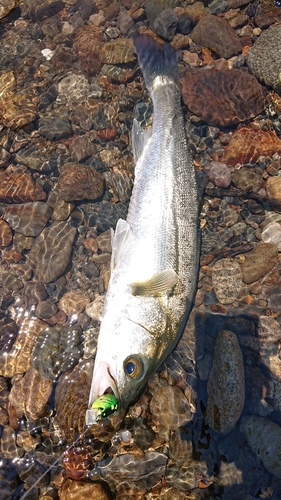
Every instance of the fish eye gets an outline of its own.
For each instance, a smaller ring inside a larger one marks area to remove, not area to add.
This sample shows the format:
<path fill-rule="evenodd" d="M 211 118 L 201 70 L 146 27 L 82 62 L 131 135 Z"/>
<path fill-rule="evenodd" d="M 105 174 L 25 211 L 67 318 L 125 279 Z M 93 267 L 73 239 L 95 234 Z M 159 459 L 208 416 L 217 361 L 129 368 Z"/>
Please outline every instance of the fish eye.
<path fill-rule="evenodd" d="M 136 379 L 141 378 L 142 375 L 144 370 L 143 363 L 140 357 L 138 356 L 129 356 L 124 362 L 124 367 L 125 373 L 131 377 L 131 378 Z"/>

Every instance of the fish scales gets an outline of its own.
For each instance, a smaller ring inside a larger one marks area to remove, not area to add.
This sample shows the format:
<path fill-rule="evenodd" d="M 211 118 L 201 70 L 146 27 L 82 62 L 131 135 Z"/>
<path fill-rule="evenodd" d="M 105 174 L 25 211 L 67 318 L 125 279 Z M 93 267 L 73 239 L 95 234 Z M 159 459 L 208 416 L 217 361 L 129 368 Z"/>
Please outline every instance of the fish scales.
<path fill-rule="evenodd" d="M 197 188 L 193 163 L 188 149 L 178 86 L 177 64 L 174 50 L 166 43 L 162 45 L 148 35 L 138 35 L 134 40 L 135 48 L 145 81 L 153 102 L 153 124 L 151 130 L 143 131 L 135 119 L 132 134 L 133 151 L 136 160 L 134 185 L 126 221 L 118 220 L 112 244 L 111 276 L 108 288 L 102 317 L 89 402 L 90 406 L 98 398 L 107 392 L 112 392 L 117 399 L 119 409 L 126 408 L 138 395 L 151 376 L 175 346 L 181 334 L 192 303 L 196 286 L 199 253 L 198 240 L 198 209 Z M 88 410 L 86 419 L 89 424 L 94 421 L 93 410 Z"/>

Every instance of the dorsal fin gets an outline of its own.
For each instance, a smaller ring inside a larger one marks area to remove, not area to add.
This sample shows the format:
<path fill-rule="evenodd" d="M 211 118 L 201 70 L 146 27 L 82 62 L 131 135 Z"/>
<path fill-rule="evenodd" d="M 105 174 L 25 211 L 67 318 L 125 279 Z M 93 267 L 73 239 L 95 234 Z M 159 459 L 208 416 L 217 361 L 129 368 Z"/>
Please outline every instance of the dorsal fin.
<path fill-rule="evenodd" d="M 114 270 L 122 255 L 126 247 L 132 236 L 132 232 L 128 223 L 124 219 L 119 219 L 117 223 L 115 231 L 112 237 L 112 245 L 111 268 L 111 272 Z"/>
<path fill-rule="evenodd" d="M 152 134 L 152 127 L 146 128 L 148 129 L 143 129 L 138 121 L 134 118 L 133 122 L 132 135 L 132 145 L 134 160 L 136 164 L 138 160 L 142 154 L 142 153 Z"/>

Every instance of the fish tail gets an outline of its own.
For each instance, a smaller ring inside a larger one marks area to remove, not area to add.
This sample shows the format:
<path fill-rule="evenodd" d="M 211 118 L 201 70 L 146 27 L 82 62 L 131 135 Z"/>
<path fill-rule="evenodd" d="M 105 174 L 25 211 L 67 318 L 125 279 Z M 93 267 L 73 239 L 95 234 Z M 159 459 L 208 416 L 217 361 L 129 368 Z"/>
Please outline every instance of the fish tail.
<path fill-rule="evenodd" d="M 147 89 L 152 90 L 153 83 L 156 77 L 166 77 L 163 81 L 163 83 L 167 83 L 167 79 L 173 82 L 177 83 L 178 79 L 178 66 L 174 49 L 167 43 L 162 44 L 157 41 L 148 34 L 141 34 L 134 37 L 133 42 L 138 59 L 144 78 Z"/>

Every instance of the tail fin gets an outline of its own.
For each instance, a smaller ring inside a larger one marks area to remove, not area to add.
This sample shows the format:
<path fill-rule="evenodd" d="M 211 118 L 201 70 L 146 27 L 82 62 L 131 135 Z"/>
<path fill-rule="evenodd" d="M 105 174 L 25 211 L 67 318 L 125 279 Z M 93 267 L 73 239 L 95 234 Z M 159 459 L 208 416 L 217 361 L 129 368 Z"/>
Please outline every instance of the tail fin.
<path fill-rule="evenodd" d="M 178 67 L 174 50 L 166 41 L 163 45 L 147 34 L 141 34 L 136 36 L 133 40 L 136 53 L 138 55 L 138 59 L 148 91 L 152 88 L 153 80 L 158 76 L 165 76 L 177 83 L 178 79 Z"/>

